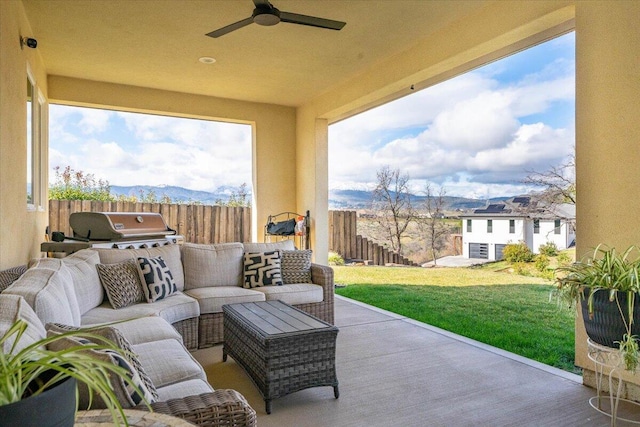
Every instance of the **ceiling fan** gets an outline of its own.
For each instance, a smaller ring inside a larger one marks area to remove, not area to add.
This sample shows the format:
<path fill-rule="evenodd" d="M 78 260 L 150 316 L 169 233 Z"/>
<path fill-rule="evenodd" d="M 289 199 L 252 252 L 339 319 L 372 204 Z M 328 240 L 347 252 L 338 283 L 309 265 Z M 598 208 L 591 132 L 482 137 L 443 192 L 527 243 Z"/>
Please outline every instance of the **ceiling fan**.
<path fill-rule="evenodd" d="M 216 38 L 246 26 L 253 23 L 265 26 L 272 26 L 282 22 L 316 27 L 335 30 L 340 30 L 347 24 L 344 22 L 287 12 L 282 12 L 271 4 L 268 0 L 253 0 L 255 7 L 251 17 L 239 21 L 208 33 L 205 35 Z"/>

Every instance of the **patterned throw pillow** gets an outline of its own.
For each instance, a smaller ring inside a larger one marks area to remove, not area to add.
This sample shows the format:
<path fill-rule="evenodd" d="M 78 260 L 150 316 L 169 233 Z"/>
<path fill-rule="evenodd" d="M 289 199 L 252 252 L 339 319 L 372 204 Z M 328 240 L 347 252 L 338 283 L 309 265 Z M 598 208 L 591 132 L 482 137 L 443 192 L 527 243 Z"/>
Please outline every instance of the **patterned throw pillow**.
<path fill-rule="evenodd" d="M 282 252 L 282 260 L 281 264 L 282 274 L 282 279 L 284 284 L 306 283 L 312 283 L 311 276 L 311 262 L 312 250 L 287 250 Z"/>
<path fill-rule="evenodd" d="M 126 307 L 136 303 L 145 301 L 145 296 L 140 281 L 140 277 L 135 263 L 132 259 L 123 262 L 114 264 L 98 264 L 96 265 L 100 281 L 106 292 L 109 301 L 114 309 Z"/>
<path fill-rule="evenodd" d="M 257 253 L 244 253 L 244 288 L 251 288 L 274 285 L 282 285 L 281 268 L 281 252 L 280 250 Z"/>
<path fill-rule="evenodd" d="M 114 392 L 123 408 L 136 406 L 145 399 L 150 403 L 157 401 L 158 397 L 157 391 L 147 374 L 143 370 L 139 360 L 133 352 L 129 343 L 116 328 L 108 327 L 96 328 L 82 329 L 82 331 L 95 334 L 113 341 L 116 345 L 124 351 L 125 357 L 113 350 L 107 349 L 89 349 L 90 354 L 98 360 L 109 362 L 124 369 L 128 378 L 136 385 L 140 393 L 120 376 L 110 375 L 111 388 Z M 89 391 L 85 384 L 78 383 L 79 409 L 93 409 L 102 409 L 106 408 L 104 401 L 98 396 L 94 395 L 93 399 L 89 399 Z M 50 342 L 47 348 L 53 351 L 58 351 L 81 345 L 88 345 L 94 343 L 85 337 L 70 336 Z M 71 331 L 81 329 L 70 326 L 55 324 L 46 324 L 48 337 Z M 95 343 L 102 345 L 101 341 L 96 340 Z"/>
<path fill-rule="evenodd" d="M 138 264 L 140 276 L 145 294 L 147 302 L 151 303 L 165 298 L 177 292 L 177 286 L 173 276 L 162 257 L 150 258 L 138 257 Z"/>
<path fill-rule="evenodd" d="M 0 272 L 0 292 L 4 291 L 4 290 L 21 276 L 27 269 L 26 264 L 21 266 L 15 267 L 1 271 Z"/>

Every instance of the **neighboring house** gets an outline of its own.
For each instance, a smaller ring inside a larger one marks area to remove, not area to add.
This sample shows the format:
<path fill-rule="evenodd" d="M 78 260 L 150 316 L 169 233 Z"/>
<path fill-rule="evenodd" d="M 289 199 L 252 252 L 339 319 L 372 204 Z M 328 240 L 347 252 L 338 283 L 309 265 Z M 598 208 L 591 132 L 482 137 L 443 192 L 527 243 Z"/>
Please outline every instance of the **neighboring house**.
<path fill-rule="evenodd" d="M 502 203 L 491 204 L 485 208 L 475 210 L 471 213 L 462 215 L 462 236 L 463 256 L 469 258 L 480 258 L 492 260 L 499 260 L 503 258 L 503 249 L 507 244 L 512 243 L 524 242 L 534 253 L 539 253 L 539 246 L 553 241 L 559 250 L 570 248 L 575 244 L 575 205 L 563 204 L 547 208 L 536 205 L 529 197 L 515 197 Z"/>

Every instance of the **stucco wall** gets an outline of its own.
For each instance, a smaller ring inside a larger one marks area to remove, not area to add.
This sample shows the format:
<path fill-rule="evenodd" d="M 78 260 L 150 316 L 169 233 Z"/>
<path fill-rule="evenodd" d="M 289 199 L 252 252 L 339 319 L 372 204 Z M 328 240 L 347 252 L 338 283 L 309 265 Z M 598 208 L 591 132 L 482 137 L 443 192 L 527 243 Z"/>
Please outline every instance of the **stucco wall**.
<path fill-rule="evenodd" d="M 640 1 L 618 1 L 604 1 L 576 2 L 576 174 L 578 198 L 577 209 L 577 255 L 581 256 L 600 243 L 604 243 L 622 250 L 631 244 L 640 244 L 640 228 L 638 220 L 640 209 L 640 198 L 634 194 L 640 183 L 640 127 L 638 123 L 640 112 L 640 35 L 638 29 L 638 18 L 640 14 Z M 576 326 L 576 353 L 579 366 L 594 369 L 586 354 L 586 335 L 580 318 Z M 633 380 L 636 384 L 640 384 L 640 373 Z"/>
<path fill-rule="evenodd" d="M 45 211 L 27 211 L 26 198 L 27 155 L 26 90 L 27 62 L 44 97 L 47 95 L 46 74 L 37 49 L 20 48 L 20 36 L 33 36 L 20 1 L 0 1 L 0 197 L 0 269 L 27 263 L 30 258 L 40 256 L 39 246 L 45 236 L 46 216 Z"/>
<path fill-rule="evenodd" d="M 262 241 L 264 226 L 268 216 L 285 211 L 296 211 L 296 122 L 295 109 L 281 106 L 237 101 L 183 93 L 91 81 L 57 76 L 49 76 L 49 95 L 51 102 L 61 102 L 66 104 L 97 107 L 129 111 L 238 122 L 251 124 L 253 128 L 253 190 L 254 198 L 252 207 L 254 240 Z"/>

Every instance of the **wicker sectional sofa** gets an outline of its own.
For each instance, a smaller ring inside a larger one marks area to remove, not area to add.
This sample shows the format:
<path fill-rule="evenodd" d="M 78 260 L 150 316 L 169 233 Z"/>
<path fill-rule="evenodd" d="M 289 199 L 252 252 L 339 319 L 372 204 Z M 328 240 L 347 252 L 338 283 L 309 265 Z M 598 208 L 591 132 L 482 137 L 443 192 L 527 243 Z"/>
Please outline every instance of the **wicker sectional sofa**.
<path fill-rule="evenodd" d="M 19 307 L 15 313 L 4 309 L 0 315 L 0 334 L 4 333 L 2 326 L 28 308 L 33 311 L 40 324 L 34 329 L 41 332 L 48 323 L 82 327 L 119 321 L 114 325 L 128 341 L 157 390 L 158 400 L 151 405 L 155 411 L 181 417 L 197 425 L 214 426 L 255 426 L 256 415 L 243 396 L 233 390 L 215 390 L 209 385 L 204 370 L 188 351 L 206 347 L 222 342 L 222 304 L 278 299 L 296 306 L 328 322 L 333 324 L 333 272 L 330 267 L 310 265 L 312 283 L 298 283 L 250 289 L 243 288 L 243 261 L 245 252 L 262 252 L 278 249 L 287 251 L 295 249 L 290 241 L 275 243 L 232 243 L 212 245 L 184 244 L 142 249 L 86 249 L 61 259 L 46 258 L 35 260 L 24 274 L 0 294 L 0 306 Z M 154 302 L 139 302 L 117 309 L 113 308 L 100 280 L 97 265 L 114 265 L 141 257 L 162 257 L 173 276 L 179 292 Z"/>

